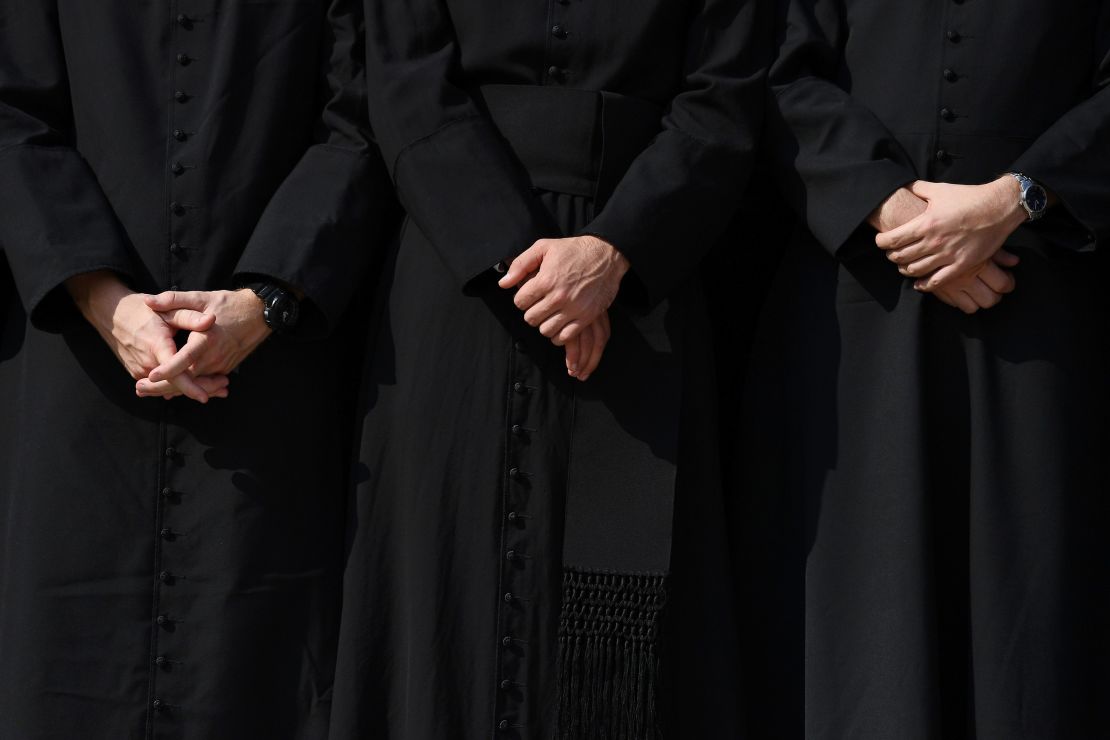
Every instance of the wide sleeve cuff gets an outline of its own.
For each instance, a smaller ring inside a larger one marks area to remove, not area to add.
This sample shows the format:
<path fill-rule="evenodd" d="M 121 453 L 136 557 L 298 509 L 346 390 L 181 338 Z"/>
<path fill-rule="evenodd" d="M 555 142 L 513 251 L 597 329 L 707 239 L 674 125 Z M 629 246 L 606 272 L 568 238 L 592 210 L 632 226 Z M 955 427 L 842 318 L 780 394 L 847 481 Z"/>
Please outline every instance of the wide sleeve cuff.
<path fill-rule="evenodd" d="M 44 328 L 55 324 L 69 299 L 60 288 L 65 280 L 76 275 L 101 270 L 115 271 L 126 281 L 134 283 L 136 262 L 126 236 L 90 167 L 75 150 L 33 145 L 19 145 L 0 153 L 0 247 L 6 256 L 23 305 L 35 325 Z"/>
<path fill-rule="evenodd" d="M 379 156 L 375 153 L 356 153 L 326 144 L 310 148 L 270 201 L 235 268 L 236 278 L 239 282 L 260 275 L 294 287 L 304 293 L 298 336 L 309 338 L 326 336 L 338 326 L 359 287 L 367 282 L 400 219 L 392 187 Z"/>
<path fill-rule="evenodd" d="M 634 288 L 625 298 L 641 304 L 638 308 L 645 310 L 661 301 L 695 272 L 703 257 L 721 236 L 739 205 L 749 169 L 746 154 L 707 144 L 676 130 L 668 130 L 660 134 L 650 148 L 650 155 L 637 159 L 600 212 L 581 232 L 599 237 L 616 247 L 630 262 Z"/>
<path fill-rule="evenodd" d="M 393 174 L 399 196 L 409 215 L 448 267 L 463 292 L 473 294 L 494 286 L 492 267 L 500 262 L 513 259 L 537 241 L 560 233 L 557 224 L 532 191 L 523 166 L 514 160 L 509 147 L 481 116 L 455 120 L 431 135 L 408 146 L 398 155 Z"/>

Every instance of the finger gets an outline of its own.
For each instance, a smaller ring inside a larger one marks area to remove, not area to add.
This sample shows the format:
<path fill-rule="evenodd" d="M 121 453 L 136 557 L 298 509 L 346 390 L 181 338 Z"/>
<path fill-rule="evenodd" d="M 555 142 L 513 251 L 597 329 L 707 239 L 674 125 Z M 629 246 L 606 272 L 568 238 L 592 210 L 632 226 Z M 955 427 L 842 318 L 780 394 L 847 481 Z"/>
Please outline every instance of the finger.
<path fill-rule="evenodd" d="M 545 294 L 529 305 L 523 305 L 531 298 L 530 294 L 522 296 L 526 289 L 521 289 L 514 298 L 515 304 L 524 312 L 524 319 L 530 326 L 537 327 L 553 315 L 559 308 L 555 295 L 550 293 Z M 524 286 L 531 285 L 531 282 Z"/>
<path fill-rule="evenodd" d="M 205 314 L 192 309 L 173 309 L 159 314 L 166 323 L 176 329 L 186 331 L 207 331 L 215 324 L 216 318 L 214 314 Z"/>
<path fill-rule="evenodd" d="M 593 354 L 595 350 L 595 346 L 594 337 L 596 333 L 594 325 L 588 325 L 579 336 L 579 341 L 581 345 L 580 358 L 577 371 L 573 376 L 580 380 L 585 380 L 588 375 L 594 366 L 593 361 Z"/>
<path fill-rule="evenodd" d="M 581 342 L 578 337 L 567 342 L 564 346 L 566 354 L 566 365 L 569 376 L 575 376 L 580 365 L 581 349 Z"/>
<path fill-rule="evenodd" d="M 600 364 L 608 339 L 607 333 L 599 326 L 595 324 L 592 332 L 593 348 L 590 358 L 590 363 L 580 375 L 580 380 L 585 381 L 594 373 Z"/>
<path fill-rule="evenodd" d="M 143 297 L 149 307 L 158 312 L 166 312 L 180 308 L 186 308 L 201 312 L 205 310 L 207 303 L 207 297 L 205 293 L 200 291 L 167 291 L 154 295 Z"/>
<path fill-rule="evenodd" d="M 151 372 L 148 377 L 155 382 L 184 374 L 187 369 L 199 360 L 209 342 L 209 336 L 203 333 L 194 332 L 189 335 L 184 346 L 171 357 L 164 360 L 160 358 L 160 365 Z"/>
<path fill-rule="evenodd" d="M 513 260 L 505 274 L 498 280 L 498 285 L 503 288 L 511 288 L 517 285 L 529 275 L 539 269 L 541 263 L 547 248 L 545 240 L 539 240 Z"/>
<path fill-rule="evenodd" d="M 161 381 L 156 383 L 144 378 L 136 382 L 136 394 L 140 397 L 158 397 L 171 398 L 183 395 L 170 381 Z"/>
<path fill-rule="evenodd" d="M 897 249 L 892 249 L 887 252 L 887 259 L 894 263 L 901 265 L 906 265 L 930 255 L 930 250 L 924 241 L 922 241 Z"/>
<path fill-rule="evenodd" d="M 540 275 L 538 275 L 523 284 L 518 290 L 513 299 L 514 303 L 520 310 L 525 311 L 538 303 L 543 299 L 549 296 L 553 292 L 549 288 L 547 279 Z M 552 296 L 553 302 L 557 296 Z"/>
<path fill-rule="evenodd" d="M 1016 281 L 1012 273 L 1000 267 L 992 261 L 986 264 L 978 277 L 992 290 L 1001 295 L 1013 292 L 1016 286 Z"/>
<path fill-rule="evenodd" d="M 931 292 L 959 277 L 960 273 L 963 268 L 955 264 L 951 264 L 941 268 L 927 278 L 923 278 L 915 281 L 914 288 L 923 292 Z"/>
<path fill-rule="evenodd" d="M 199 386 L 204 389 L 206 393 L 213 397 L 218 393 L 225 390 L 229 387 L 230 381 L 229 377 L 225 375 L 204 375 L 202 376 L 196 376 L 194 379 Z"/>
<path fill-rule="evenodd" d="M 993 307 L 1001 301 L 1001 295 L 992 290 L 987 284 L 976 277 L 965 290 L 975 301 L 980 308 L 988 309 Z"/>
<path fill-rule="evenodd" d="M 147 376 L 152 382 L 167 380 L 185 395 L 191 399 L 203 404 L 209 400 L 208 394 L 195 381 L 189 373 L 182 371 L 181 373 L 161 378 Z M 173 343 L 171 342 L 162 343 L 153 348 L 157 359 L 161 367 L 173 361 L 175 357 Z M 186 345 L 196 337 L 206 344 L 208 340 L 208 335 L 193 333 L 187 341 Z"/>
<path fill-rule="evenodd" d="M 912 277 L 921 277 L 934 272 L 947 265 L 951 264 L 951 258 L 946 255 L 933 254 L 916 261 L 910 264 L 899 266 L 899 271 L 903 276 Z"/>
<path fill-rule="evenodd" d="M 952 292 L 952 297 L 957 308 L 969 315 L 976 313 L 979 309 L 979 306 L 971 296 L 962 290 Z"/>
<path fill-rule="evenodd" d="M 556 340 L 556 344 L 564 343 L 577 336 L 581 333 L 587 324 L 580 320 L 575 319 L 567 323 L 560 332 Z"/>
<path fill-rule="evenodd" d="M 542 335 L 554 341 L 557 336 L 567 324 L 572 320 L 572 316 L 560 310 L 547 319 L 540 325 L 539 330 Z"/>
<path fill-rule="evenodd" d="M 1018 256 L 1003 249 L 999 249 L 994 255 L 993 260 L 995 263 L 1004 267 L 1011 268 L 1015 267 L 1020 263 L 1020 259 Z"/>
<path fill-rule="evenodd" d="M 883 249 L 895 249 L 908 246 L 922 240 L 923 236 L 923 221 L 927 212 L 890 231 L 877 234 L 875 238 L 877 246 Z"/>

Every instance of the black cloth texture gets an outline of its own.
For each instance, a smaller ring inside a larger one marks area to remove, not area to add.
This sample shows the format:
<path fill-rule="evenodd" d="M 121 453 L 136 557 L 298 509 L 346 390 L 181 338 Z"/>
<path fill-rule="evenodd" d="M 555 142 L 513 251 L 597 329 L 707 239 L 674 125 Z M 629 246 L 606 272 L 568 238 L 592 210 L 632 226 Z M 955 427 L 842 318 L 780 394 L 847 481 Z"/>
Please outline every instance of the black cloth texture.
<path fill-rule="evenodd" d="M 1103 705 L 1110 679 L 1107 473 L 1101 459 L 1107 440 L 1105 243 L 1110 231 L 1110 3 L 1084 0 L 1048 4 L 1036 0 L 872 3 L 855 0 L 792 0 L 780 3 L 778 58 L 771 67 L 767 138 L 776 176 L 799 224 L 783 226 L 784 255 L 759 324 L 746 390 L 743 429 L 735 442 L 738 484 L 749 494 L 733 514 L 746 576 L 748 631 L 762 636 L 766 676 L 750 700 L 764 708 L 764 736 L 832 740 L 1028 740 L 1108 737 Z M 1018 288 L 996 307 L 969 316 L 915 290 L 877 248 L 866 217 L 894 190 L 917 179 L 966 184 L 988 183 L 1008 171 L 1020 171 L 1045 184 L 1061 201 L 1043 221 L 1021 226 L 1005 246 L 1023 259 L 1014 271 Z"/>
<path fill-rule="evenodd" d="M 0 6 L 0 472 L 0 737 L 13 740 L 227 739 L 325 739 L 336 646 L 355 376 L 346 307 L 365 288 L 393 208 L 392 189 L 369 130 L 363 63 L 364 36 L 361 5 L 340 0 L 177 0 L 162 3 L 68 0 L 5 0 Z M 138 291 L 231 289 L 246 275 L 275 279 L 304 291 L 304 323 L 298 337 L 271 337 L 231 375 L 230 398 L 201 406 L 189 400 L 139 399 L 132 379 L 72 303 L 62 283 L 72 275 L 112 269 Z"/>
<path fill-rule="evenodd" d="M 713 370 L 697 265 L 728 224 L 745 183 L 764 100 L 753 3 L 546 3 L 508 7 L 483 0 L 394 2 L 369 0 L 367 8 L 371 120 L 408 217 L 383 283 L 367 372 L 359 485 L 355 491 L 332 725 L 333 738 L 607 737 L 738 736 L 737 661 L 715 436 Z M 544 238 L 596 234 L 616 245 L 633 265 L 611 314 L 614 333 L 599 371 L 584 384 L 567 377 L 562 351 L 527 326 L 491 268 Z"/>

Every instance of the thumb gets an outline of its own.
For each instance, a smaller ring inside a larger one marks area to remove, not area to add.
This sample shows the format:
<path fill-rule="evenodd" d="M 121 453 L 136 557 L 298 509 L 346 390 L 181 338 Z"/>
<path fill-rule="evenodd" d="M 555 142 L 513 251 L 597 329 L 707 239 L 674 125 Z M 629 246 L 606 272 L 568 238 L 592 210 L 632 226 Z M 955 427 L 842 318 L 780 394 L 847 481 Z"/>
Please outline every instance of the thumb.
<path fill-rule="evenodd" d="M 510 288 L 516 286 L 528 276 L 539 269 L 547 249 L 547 240 L 539 240 L 513 260 L 506 274 L 498 281 L 498 285 L 503 288 Z"/>
<path fill-rule="evenodd" d="M 917 180 L 910 185 L 910 190 L 914 195 L 927 201 L 935 194 L 936 190 L 935 184 L 931 182 L 922 180 Z"/>

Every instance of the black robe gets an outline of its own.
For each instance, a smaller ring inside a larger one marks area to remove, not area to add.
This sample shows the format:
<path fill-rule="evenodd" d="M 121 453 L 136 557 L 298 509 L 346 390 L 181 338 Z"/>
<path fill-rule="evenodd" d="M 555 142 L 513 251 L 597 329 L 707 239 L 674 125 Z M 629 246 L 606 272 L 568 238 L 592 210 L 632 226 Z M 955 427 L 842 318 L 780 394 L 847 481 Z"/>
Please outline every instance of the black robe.
<path fill-rule="evenodd" d="M 752 532 L 746 552 L 765 563 L 767 576 L 754 591 L 772 656 L 763 704 L 799 721 L 779 735 L 813 740 L 1105 738 L 1109 661 L 1106 627 L 1110 624 L 1106 449 L 1107 429 L 1105 244 L 1110 237 L 1110 3 L 1102 0 L 905 0 L 793 0 L 781 3 L 780 52 L 771 72 L 770 145 L 785 196 L 803 223 L 787 250 L 762 321 L 750 382 L 745 436 L 737 447 L 750 500 L 740 524 Z M 1042 221 L 1020 227 L 1005 247 L 1018 254 L 1017 289 L 995 308 L 969 316 L 913 289 L 877 247 L 866 218 L 890 192 L 916 179 L 969 184 L 986 183 L 1009 171 L 1025 173 L 1055 192 L 1062 202 Z"/>
<path fill-rule="evenodd" d="M 0 735 L 10 740 L 171 738 L 246 740 L 325 738 L 336 636 L 351 401 L 342 387 L 349 339 L 311 341 L 335 329 L 371 262 L 370 234 L 390 188 L 369 135 L 362 65 L 361 7 L 337 0 L 176 0 L 158 3 L 111 0 L 5 0 L 0 9 L 0 246 L 6 266 L 0 263 Z M 67 277 L 97 269 L 113 269 L 139 291 L 228 289 L 244 274 L 268 275 L 306 291 L 303 339 L 270 339 L 232 375 L 230 399 L 202 406 L 188 400 L 138 399 L 132 380 L 60 286 Z"/>
<path fill-rule="evenodd" d="M 654 557 L 671 576 L 663 677 L 678 712 L 671 737 L 737 737 L 736 659 L 717 465 L 707 324 L 696 273 L 699 260 L 720 235 L 740 199 L 762 113 L 762 67 L 755 43 L 755 3 L 731 0 L 502 3 L 489 0 L 370 0 L 366 5 L 372 122 L 409 219 L 386 275 L 366 383 L 360 481 L 355 494 L 332 725 L 332 740 L 489 738 L 584 737 L 600 736 L 604 727 L 575 725 L 595 712 L 602 723 L 646 697 L 612 696 L 591 708 L 560 707 L 559 643 L 583 638 L 575 615 L 562 614 L 564 568 L 585 549 L 605 550 L 612 570 L 629 574 L 633 553 Z M 633 265 L 611 314 L 614 334 L 598 372 L 584 384 L 567 378 L 562 352 L 525 324 L 491 269 L 544 237 L 599 234 L 625 253 Z M 655 601 L 646 598 L 589 625 L 624 646 L 641 625 L 653 625 Z M 675 503 L 652 512 L 664 526 L 644 537 L 641 500 L 661 494 Z M 599 692 L 601 670 L 577 674 Z"/>

